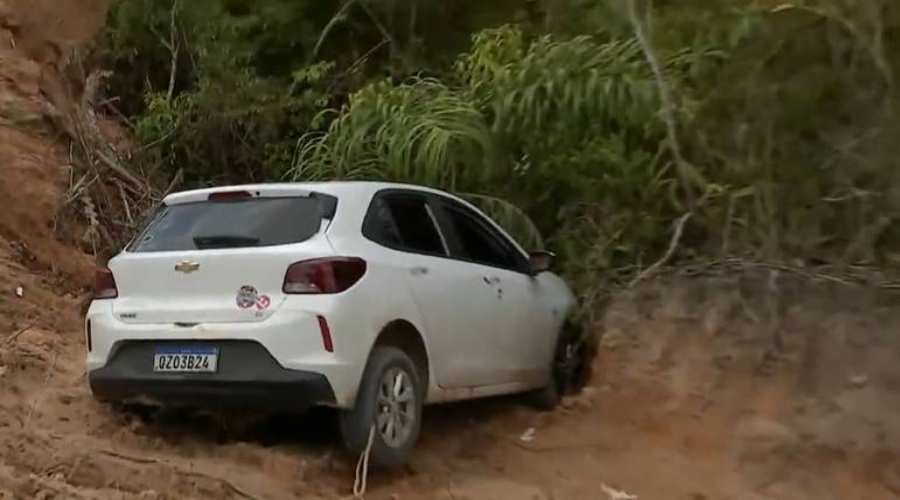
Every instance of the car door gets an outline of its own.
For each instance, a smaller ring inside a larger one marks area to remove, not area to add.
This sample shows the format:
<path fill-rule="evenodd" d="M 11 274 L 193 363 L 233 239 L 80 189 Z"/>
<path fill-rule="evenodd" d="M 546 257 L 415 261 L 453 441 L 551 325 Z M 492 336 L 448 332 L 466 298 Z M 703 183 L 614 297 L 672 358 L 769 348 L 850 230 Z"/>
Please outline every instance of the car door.
<path fill-rule="evenodd" d="M 414 191 L 390 190 L 377 194 L 367 216 L 363 233 L 370 239 L 396 253 L 397 271 L 402 274 L 421 315 L 429 348 L 429 360 L 437 384 L 446 389 L 467 388 L 490 384 L 497 375 L 492 371 L 495 367 L 488 363 L 482 340 L 488 333 L 493 312 L 490 302 L 492 290 L 467 272 L 468 264 L 450 258 L 446 239 L 438 227 L 429 195 Z"/>
<path fill-rule="evenodd" d="M 440 204 L 441 227 L 447 237 L 451 257 L 468 264 L 465 272 L 490 291 L 490 306 L 492 313 L 486 326 L 487 336 L 480 341 L 486 349 L 485 362 L 492 366 L 484 369 L 494 374 L 493 384 L 540 381 L 546 374 L 547 354 L 552 348 L 555 336 L 552 330 L 553 319 L 544 296 L 545 291 L 540 281 L 530 274 L 528 258 L 510 239 L 482 214 L 466 205 L 450 198 L 442 198 Z"/>

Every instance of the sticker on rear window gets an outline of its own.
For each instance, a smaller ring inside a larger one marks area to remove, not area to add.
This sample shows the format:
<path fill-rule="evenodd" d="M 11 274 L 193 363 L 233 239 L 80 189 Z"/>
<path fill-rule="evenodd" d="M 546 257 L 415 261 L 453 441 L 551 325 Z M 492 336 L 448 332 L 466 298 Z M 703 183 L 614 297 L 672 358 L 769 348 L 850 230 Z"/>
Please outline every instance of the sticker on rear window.
<path fill-rule="evenodd" d="M 252 286 L 242 286 L 238 291 L 236 301 L 237 306 L 242 309 L 248 309 L 256 305 L 259 298 L 258 290 Z"/>

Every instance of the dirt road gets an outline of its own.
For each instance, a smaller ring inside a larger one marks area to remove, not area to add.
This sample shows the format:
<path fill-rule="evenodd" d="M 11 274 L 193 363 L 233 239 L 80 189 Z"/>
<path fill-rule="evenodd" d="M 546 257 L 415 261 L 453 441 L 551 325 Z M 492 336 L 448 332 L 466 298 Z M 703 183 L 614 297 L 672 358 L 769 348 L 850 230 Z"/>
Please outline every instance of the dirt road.
<path fill-rule="evenodd" d="M 812 283 L 764 272 L 650 282 L 613 300 L 595 326 L 604 339 L 594 378 L 585 392 L 551 415 L 531 412 L 513 398 L 431 408 L 412 465 L 403 471 L 372 476 L 367 499 L 624 499 L 636 494 L 639 499 L 883 499 L 900 497 L 900 313 L 895 296 L 881 292 Z M 347 498 L 352 487 L 353 463 L 340 455 L 332 415 L 324 411 L 300 417 L 272 417 L 263 420 L 122 412 L 95 403 L 87 392 L 82 365 L 84 347 L 80 311 L 93 260 L 74 246 L 89 228 L 70 227 L 58 238 L 59 207 L 84 201 L 72 196 L 68 149 L 46 123 L 46 89 L 55 86 L 49 63 L 90 38 L 102 20 L 103 2 L 84 0 L 0 0 L 0 191 L 0 498 Z"/>
<path fill-rule="evenodd" d="M 553 414 L 537 414 L 510 398 L 431 408 L 413 464 L 405 470 L 372 476 L 368 498 L 522 499 L 613 498 L 616 491 L 651 499 L 783 498 L 788 499 L 888 499 L 900 495 L 900 397 L 897 393 L 900 315 L 892 305 L 850 307 L 845 293 L 839 301 L 848 310 L 832 322 L 827 308 L 814 304 L 820 312 L 790 311 L 781 326 L 789 342 L 776 355 L 770 354 L 771 336 L 752 319 L 763 312 L 739 299 L 695 299 L 699 290 L 719 288 L 724 294 L 728 281 L 654 285 L 656 298 L 622 297 L 605 316 L 606 339 L 595 380 L 587 390 Z M 91 401 L 82 378 L 80 336 L 75 331 L 36 327 L 4 343 L 0 437 L 0 491 L 14 498 L 226 498 L 347 498 L 353 477 L 352 463 L 340 455 L 332 415 L 327 412 L 246 420 L 170 414 L 143 415 L 116 411 Z"/>

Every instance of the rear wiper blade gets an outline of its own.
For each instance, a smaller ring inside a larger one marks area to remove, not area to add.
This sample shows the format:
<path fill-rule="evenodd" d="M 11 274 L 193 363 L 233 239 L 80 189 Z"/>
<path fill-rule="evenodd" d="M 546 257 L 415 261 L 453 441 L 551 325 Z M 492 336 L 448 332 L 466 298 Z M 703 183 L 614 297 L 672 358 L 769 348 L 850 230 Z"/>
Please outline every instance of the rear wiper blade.
<path fill-rule="evenodd" d="M 258 246 L 260 241 L 258 238 L 234 235 L 218 235 L 214 236 L 201 236 L 193 237 L 193 242 L 198 249 L 232 248 L 237 247 L 251 247 Z"/>

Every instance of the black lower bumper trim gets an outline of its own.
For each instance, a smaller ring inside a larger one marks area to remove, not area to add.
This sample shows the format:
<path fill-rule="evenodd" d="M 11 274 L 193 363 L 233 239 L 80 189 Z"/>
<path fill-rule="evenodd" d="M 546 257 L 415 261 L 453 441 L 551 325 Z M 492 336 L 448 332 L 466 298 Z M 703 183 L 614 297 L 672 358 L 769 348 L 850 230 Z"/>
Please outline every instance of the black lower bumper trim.
<path fill-rule="evenodd" d="M 88 374 L 91 391 L 98 400 L 111 402 L 153 404 L 211 409 L 241 409 L 259 411 L 300 411 L 314 406 L 335 404 L 335 396 L 327 378 L 321 374 L 285 369 L 259 343 L 248 341 L 231 341 L 176 343 L 180 346 L 199 345 L 217 347 L 219 358 L 217 373 L 158 373 L 153 371 L 153 355 L 158 347 L 174 344 L 170 342 L 128 341 L 116 346 L 107 365 Z"/>

